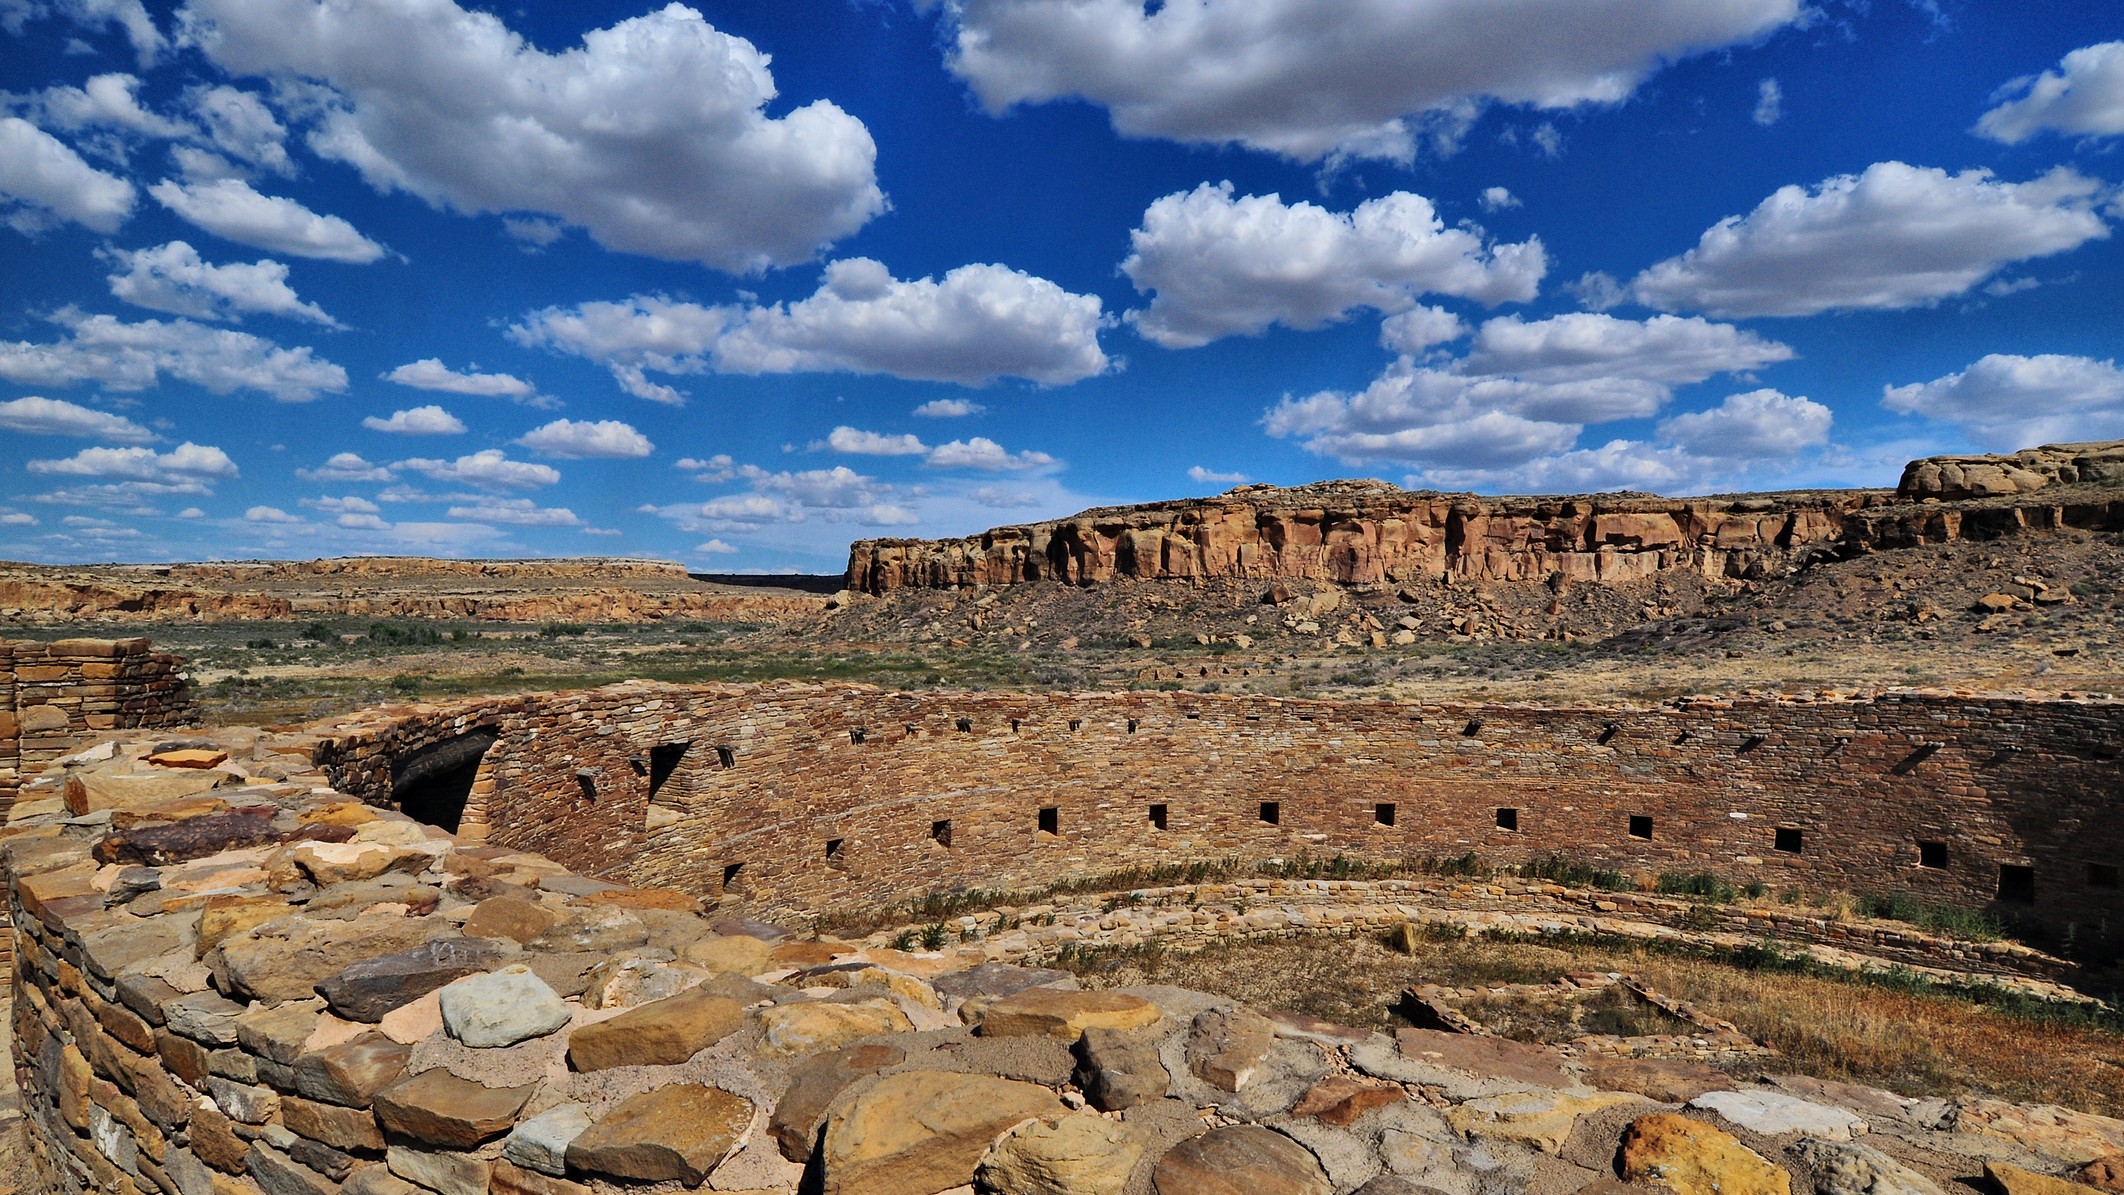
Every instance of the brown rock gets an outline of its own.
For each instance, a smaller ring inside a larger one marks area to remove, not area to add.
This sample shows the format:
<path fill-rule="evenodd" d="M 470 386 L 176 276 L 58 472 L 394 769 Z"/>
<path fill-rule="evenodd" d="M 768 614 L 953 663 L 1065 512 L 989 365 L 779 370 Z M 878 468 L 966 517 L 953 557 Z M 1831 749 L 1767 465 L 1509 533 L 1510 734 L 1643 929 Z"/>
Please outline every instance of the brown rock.
<path fill-rule="evenodd" d="M 1164 1097 L 1170 1086 L 1170 1077 L 1159 1055 L 1157 1037 L 1148 1033 L 1092 1027 L 1071 1047 L 1077 1060 L 1075 1079 L 1091 1104 L 1103 1111 L 1118 1111 Z"/>
<path fill-rule="evenodd" d="M 1587 1083 L 1604 1090 L 1634 1093 L 1665 1103 L 1684 1103 L 1706 1092 L 1731 1088 L 1733 1081 L 1731 1077 L 1703 1064 L 1673 1059 L 1599 1057 L 1587 1061 Z"/>
<path fill-rule="evenodd" d="M 266 1195 L 338 1195 L 339 1187 L 337 1183 L 262 1142 L 253 1142 L 245 1158 L 246 1169 Z"/>
<path fill-rule="evenodd" d="M 1034 987 L 991 1001 L 969 1001 L 962 1015 L 972 1020 L 978 1033 L 984 1036 L 1050 1036 L 1075 1041 L 1089 1028 L 1138 1029 L 1155 1023 L 1163 1017 L 1157 1006 L 1144 999 L 1113 992 L 1071 991 Z"/>
<path fill-rule="evenodd" d="M 1407 1098 L 1404 1089 L 1395 1085 L 1372 1082 L 1341 1076 L 1330 1076 L 1319 1081 L 1302 1096 L 1290 1112 L 1292 1116 L 1316 1119 L 1332 1127 L 1347 1127 L 1369 1111 L 1399 1103 Z"/>
<path fill-rule="evenodd" d="M 763 1049 L 769 1053 L 791 1056 L 840 1047 L 862 1038 L 911 1030 L 913 1024 L 895 1003 L 881 998 L 851 1001 L 825 1000 L 789 1004 L 762 1009 L 756 1014 L 763 1031 Z"/>
<path fill-rule="evenodd" d="M 1067 1115 L 1054 1120 L 1030 1120 L 1000 1140 L 979 1164 L 976 1174 L 980 1189 L 1022 1195 L 1121 1195 L 1146 1147 L 1145 1133 L 1131 1125 L 1094 1115 Z"/>
<path fill-rule="evenodd" d="M 237 934 L 294 912 L 294 907 L 276 895 L 249 895 L 224 893 L 207 896 L 200 908 L 197 930 L 196 957 L 204 958 L 210 950 Z"/>
<path fill-rule="evenodd" d="M 79 816 L 105 809 L 141 809 L 205 793 L 233 779 L 231 774 L 224 772 L 196 773 L 130 774 L 106 770 L 70 769 L 67 775 L 63 798 L 70 813 Z"/>
<path fill-rule="evenodd" d="M 379 1092 L 375 1098 L 376 1112 L 385 1128 L 428 1143 L 466 1150 L 508 1132 L 516 1117 L 535 1090 L 535 1085 L 493 1089 L 438 1069 L 406 1079 Z"/>
<path fill-rule="evenodd" d="M 497 1160 L 492 1170 L 489 1189 L 491 1195 L 592 1195 L 592 1189 L 584 1185 L 519 1167 L 505 1160 Z"/>
<path fill-rule="evenodd" d="M 235 1132 L 234 1123 L 208 1101 L 202 1100 L 194 1104 L 189 1121 L 190 1149 L 199 1160 L 216 1169 L 232 1174 L 242 1173 L 248 1143 Z"/>
<path fill-rule="evenodd" d="M 1235 1125 L 1216 1129 L 1178 1144 L 1161 1158 L 1152 1174 L 1155 1195 L 1331 1195 L 1333 1188 L 1314 1156 L 1290 1138 L 1256 1125 Z"/>
<path fill-rule="evenodd" d="M 1480 1037 L 1419 1029 L 1397 1030 L 1396 1045 L 1404 1058 L 1487 1076 L 1556 1088 L 1571 1086 L 1571 1079 L 1561 1064 L 1561 1055 L 1552 1049 L 1498 1038 Z"/>
<path fill-rule="evenodd" d="M 776 1102 L 769 1127 L 786 1159 L 800 1163 L 810 1160 L 831 1103 L 854 1082 L 905 1060 L 905 1052 L 894 1045 L 867 1043 L 809 1057 L 792 1069 L 789 1086 Z"/>
<path fill-rule="evenodd" d="M 1630 1182 L 1664 1185 L 1680 1195 L 1790 1195 L 1790 1175 L 1744 1146 L 1735 1137 L 1703 1122 L 1669 1113 L 1658 1113 L 1635 1120 L 1624 1133 L 1619 1163 L 1621 1177 Z"/>
<path fill-rule="evenodd" d="M 910 1070 L 887 1076 L 834 1108 L 824 1130 L 822 1159 L 823 1195 L 930 1195 L 971 1183 L 978 1162 L 1000 1135 L 1026 1120 L 1060 1115 L 1064 1110 L 1059 1100 L 1045 1087 L 987 1076 Z"/>
<path fill-rule="evenodd" d="M 715 972 L 725 972 L 748 976 L 756 975 L 774 968 L 773 945 L 753 937 L 738 935 L 734 936 L 710 936 L 688 944 L 679 951 L 680 958 Z"/>
<path fill-rule="evenodd" d="M 2093 1160 L 2071 1175 L 2075 1182 L 2102 1190 L 2124 1195 L 2124 1153 Z"/>
<path fill-rule="evenodd" d="M 291 1096 L 283 1096 L 280 1108 L 283 1123 L 290 1131 L 338 1149 L 381 1151 L 386 1144 L 373 1111 L 366 1107 L 343 1107 Z"/>
<path fill-rule="evenodd" d="M 1987 1161 L 1985 1165 L 1985 1175 L 2002 1195 L 2089 1195 L 2094 1188 L 2063 1178 L 2045 1175 L 2003 1162 Z"/>
<path fill-rule="evenodd" d="M 412 1048 L 372 1032 L 298 1057 L 292 1069 L 296 1090 L 308 1098 L 352 1108 L 367 1108 L 383 1088 L 397 1082 L 404 1074 Z"/>
<path fill-rule="evenodd" d="M 566 1150 L 569 1167 L 615 1177 L 651 1181 L 677 1181 L 696 1186 L 735 1149 L 750 1124 L 754 1108 L 749 1101 L 720 1089 L 685 1083 L 641 1093 L 626 1100 L 574 1139 Z"/>
<path fill-rule="evenodd" d="M 228 759 L 228 751 L 219 749 L 199 748 L 184 748 L 152 754 L 147 757 L 147 762 L 157 766 L 186 769 L 203 769 L 216 768 Z"/>
<path fill-rule="evenodd" d="M 239 811 L 194 818 L 173 824 L 113 831 L 95 844 L 94 856 L 103 863 L 131 863 L 157 867 L 187 861 L 238 848 L 264 845 L 280 841 L 280 834 L 273 827 L 269 816 Z"/>
<path fill-rule="evenodd" d="M 568 1042 L 569 1065 L 576 1071 L 587 1072 L 622 1066 L 678 1065 L 743 1026 L 746 1011 L 736 1001 L 695 988 L 670 997 L 638 1006 L 614 1018 L 574 1030 Z"/>
<path fill-rule="evenodd" d="M 1224 1091 L 1236 1092 L 1242 1089 L 1266 1059 L 1275 1042 L 1274 1026 L 1262 1015 L 1242 1008 L 1208 1009 L 1194 1017 L 1186 1047 L 1186 1056 L 1190 1069 L 1198 1078 Z"/>
<path fill-rule="evenodd" d="M 350 1020 L 373 1023 L 392 1010 L 460 978 L 489 970 L 499 963 L 499 951 L 490 943 L 480 938 L 450 937 L 434 939 L 414 948 L 359 962 L 316 985 L 335 1013 Z"/>
<path fill-rule="evenodd" d="M 498 896 L 480 902 L 463 926 L 463 932 L 467 937 L 511 940 L 521 944 L 533 940 L 553 926 L 557 919 L 553 913 L 535 901 L 512 896 Z"/>

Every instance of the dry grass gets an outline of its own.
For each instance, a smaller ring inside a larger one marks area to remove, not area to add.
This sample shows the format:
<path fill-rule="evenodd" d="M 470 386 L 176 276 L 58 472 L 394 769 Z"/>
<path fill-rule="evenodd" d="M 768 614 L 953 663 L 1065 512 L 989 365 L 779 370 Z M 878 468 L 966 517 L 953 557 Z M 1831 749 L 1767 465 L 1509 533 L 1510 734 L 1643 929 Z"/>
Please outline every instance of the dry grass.
<path fill-rule="evenodd" d="M 1365 939 L 1319 938 L 1283 942 L 1223 944 L 1192 954 L 1153 950 L 1078 960 L 1087 987 L 1169 983 L 1222 994 L 1259 1007 L 1288 1009 L 1355 1025 L 1386 1028 L 1395 1022 L 1389 1010 L 1404 988 L 1427 982 L 1459 987 L 1538 982 L 1579 971 L 1633 971 L 1654 987 L 1728 1021 L 1779 1052 L 1764 1068 L 1874 1085 L 1915 1097 L 1975 1093 L 2021 1102 L 2052 1102 L 2109 1115 L 2124 1115 L 2124 1033 L 2088 1025 L 2046 1021 L 1993 1009 L 1947 993 L 1904 991 L 1821 975 L 1758 970 L 1619 944 L 1471 940 L 1424 942 L 1412 958 Z"/>

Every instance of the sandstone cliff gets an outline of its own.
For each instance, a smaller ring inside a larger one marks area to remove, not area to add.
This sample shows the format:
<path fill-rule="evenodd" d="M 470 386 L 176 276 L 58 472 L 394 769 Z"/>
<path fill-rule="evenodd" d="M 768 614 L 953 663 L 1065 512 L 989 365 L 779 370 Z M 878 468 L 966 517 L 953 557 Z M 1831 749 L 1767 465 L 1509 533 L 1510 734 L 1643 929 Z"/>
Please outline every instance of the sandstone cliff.
<path fill-rule="evenodd" d="M 852 544 L 848 588 L 874 594 L 912 588 L 965 588 L 1047 580 L 1083 585 L 1115 580 L 1292 580 L 1372 585 L 1448 577 L 1472 582 L 1546 580 L 1617 584 L 1677 568 L 1728 580 L 1775 576 L 1815 556 L 2076 527 L 2101 530 L 2124 527 L 2124 493 L 2085 484 L 2124 479 L 2124 441 L 2116 444 L 2051 446 L 2006 458 L 1931 458 L 1906 468 L 1903 490 L 1810 491 L 1683 499 L 1628 493 L 1565 497 L 1500 497 L 1408 491 L 1381 481 L 1329 481 L 1299 487 L 1241 486 L 1218 497 L 1096 509 L 1066 519 L 1000 528 L 956 540 L 875 539 Z M 2000 494 L 2016 500 L 1950 503 L 1935 500 Z M 2049 486 L 2070 497 L 2020 498 Z"/>

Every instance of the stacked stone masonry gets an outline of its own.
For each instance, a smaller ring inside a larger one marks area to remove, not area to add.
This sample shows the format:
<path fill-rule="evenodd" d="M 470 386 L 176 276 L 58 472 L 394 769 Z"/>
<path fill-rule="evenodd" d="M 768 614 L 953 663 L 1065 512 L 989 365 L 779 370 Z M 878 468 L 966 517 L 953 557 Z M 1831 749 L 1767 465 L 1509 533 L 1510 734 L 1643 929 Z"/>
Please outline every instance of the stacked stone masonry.
<path fill-rule="evenodd" d="M 116 640 L 75 639 L 41 642 L 0 639 L 0 818 L 12 803 L 21 775 L 37 770 L 89 735 L 130 728 L 188 725 L 196 716 L 178 657 L 153 652 L 145 637 Z"/>
<path fill-rule="evenodd" d="M 1513 865 L 1552 855 L 1633 875 L 1699 871 L 1806 893 L 1903 893 L 1923 901 L 1993 907 L 2023 925 L 2086 938 L 2124 924 L 2117 860 L 2124 859 L 2124 704 L 2109 698 L 2048 698 L 1927 691 L 1683 699 L 1651 708 L 1322 702 L 1142 691 L 1067 695 L 887 691 L 860 685 L 665 686 L 634 683 L 585 692 L 516 696 L 366 713 L 320 730 L 319 760 L 341 789 L 378 805 L 393 802 L 394 764 L 475 735 L 485 754 L 466 776 L 460 832 L 472 840 L 543 853 L 583 873 L 781 912 L 867 908 L 953 888 L 1030 889 L 1127 868 L 1187 862 L 1309 857 L 1395 862 L 1472 855 Z"/>
<path fill-rule="evenodd" d="M 1676 1038 L 1589 1039 L 1554 1048 L 1420 1029 L 1370 1033 L 1173 988 L 1080 992 L 1066 973 L 1018 966 L 1074 928 L 1081 940 L 1176 916 L 1242 933 L 1379 924 L 1344 901 L 1448 904 L 1484 893 L 1432 893 L 1415 880 L 1366 885 L 1251 881 L 1190 891 L 1196 906 L 1114 909 L 1049 905 L 1053 917 L 927 953 L 789 934 L 671 888 L 596 880 L 498 842 L 512 783 L 489 785 L 485 844 L 358 802 L 335 788 L 457 771 L 484 718 L 497 733 L 477 765 L 540 737 L 571 784 L 577 740 L 633 734 L 660 710 L 694 728 L 745 690 L 681 691 L 634 684 L 585 694 L 379 712 L 352 725 L 119 739 L 76 752 L 29 780 L 0 838 L 17 970 L 13 1055 L 29 1127 L 30 1189 L 78 1195 L 604 1195 L 690 1191 L 927 1195 L 967 1188 L 1046 1195 L 1185 1195 L 1218 1189 L 1314 1195 L 1608 1191 L 1698 1175 L 1677 1191 L 1780 1192 L 1857 1174 L 1851 1189 L 1933 1195 L 1988 1179 L 2017 1192 L 2048 1176 L 2090 1177 L 2124 1165 L 2124 1122 L 2076 1111 L 1971 1097 L 1923 1100 L 1787 1075 L 1747 1085 L 1689 1059 L 1647 1052 Z M 2093 705 L 1919 699 L 1844 703 L 1899 731 L 1924 710 L 1967 724 L 2010 715 L 2057 752 L 2109 716 Z M 751 692 L 756 710 L 930 713 L 956 736 L 969 695 L 931 695 L 915 706 L 869 690 L 794 687 Z M 1656 900 L 1618 896 L 1562 919 L 1658 917 Z M 1285 732 L 1338 731 L 1327 706 L 1292 706 Z M 708 757 L 724 773 L 748 766 L 736 734 Z M 668 754 L 642 760 L 667 785 L 694 783 Z M 1155 703 L 1109 707 L 1154 735 Z M 584 726 L 620 703 L 636 711 L 603 736 Z M 1506 897 L 1559 897 L 1537 885 L 1491 886 Z M 1107 699 L 1076 700 L 1082 733 Z M 1733 716 L 1769 707 L 1713 702 Z"/>
<path fill-rule="evenodd" d="M 1244 485 L 1219 497 L 1090 510 L 1063 520 L 997 528 L 959 540 L 860 540 L 851 546 L 847 588 L 875 595 L 910 588 L 964 589 L 1044 581 L 1087 586 L 1117 580 L 1288 580 L 1362 585 L 1405 584 L 1444 578 L 1465 582 L 1625 583 L 1677 568 L 1733 581 L 1776 576 L 1816 559 L 1928 544 L 2075 530 L 2124 530 L 2124 500 L 2113 487 L 2124 471 L 2124 444 L 2110 444 L 2059 462 L 2046 457 L 2042 478 L 2020 465 L 1914 461 L 1903 492 L 1852 490 L 1677 499 L 1641 494 L 1499 498 L 1403 490 L 1381 481 L 1337 481 L 1292 488 Z M 1941 502 L 1939 493 L 1958 499 L 2006 496 L 2006 502 Z M 2073 487 L 2034 495 L 2049 484 Z"/>

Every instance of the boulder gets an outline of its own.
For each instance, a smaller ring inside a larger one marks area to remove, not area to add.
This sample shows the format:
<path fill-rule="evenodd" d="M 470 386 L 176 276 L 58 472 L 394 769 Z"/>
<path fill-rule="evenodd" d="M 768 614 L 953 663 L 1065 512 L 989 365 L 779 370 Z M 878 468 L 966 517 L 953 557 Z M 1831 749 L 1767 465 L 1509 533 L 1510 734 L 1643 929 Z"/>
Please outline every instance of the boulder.
<path fill-rule="evenodd" d="M 750 936 L 708 936 L 686 945 L 679 953 L 684 960 L 712 971 L 751 976 L 773 969 L 772 944 Z"/>
<path fill-rule="evenodd" d="M 1205 1010 L 1193 1019 L 1184 1052 L 1192 1074 L 1215 1087 L 1235 1094 L 1252 1079 L 1276 1042 L 1274 1027 L 1265 1017 L 1244 1008 L 1230 1007 Z"/>
<path fill-rule="evenodd" d="M 810 1160 L 831 1103 L 852 1084 L 886 1067 L 900 1064 L 907 1057 L 901 1048 L 886 1043 L 867 1043 L 808 1057 L 791 1070 L 790 1084 L 776 1102 L 769 1127 L 785 1159 L 801 1163 Z"/>
<path fill-rule="evenodd" d="M 1984 1168 L 1985 1176 L 2002 1195 L 2090 1195 L 2094 1189 L 2067 1179 L 2045 1175 L 2003 1162 L 1987 1161 Z"/>
<path fill-rule="evenodd" d="M 1619 1160 L 1619 1175 L 1628 1182 L 1664 1185 L 1679 1195 L 1790 1195 L 1791 1175 L 1741 1144 L 1735 1137 L 1709 1124 L 1672 1113 L 1657 1113 L 1635 1120 L 1624 1133 Z"/>
<path fill-rule="evenodd" d="M 984 1036 L 1020 1036 L 1045 1035 L 1075 1041 L 1089 1028 L 1136 1029 L 1154 1024 L 1163 1017 L 1158 1007 L 1145 999 L 1114 992 L 1090 992 L 1031 987 L 995 1000 L 969 1000 L 961 1014 Z"/>
<path fill-rule="evenodd" d="M 1237 1125 L 1215 1129 L 1181 1143 L 1161 1157 L 1152 1175 L 1155 1195 L 1331 1195 L 1334 1189 L 1315 1156 L 1288 1137 L 1256 1125 Z"/>
<path fill-rule="evenodd" d="M 836 1048 L 862 1038 L 911 1030 L 913 1024 L 897 1005 L 883 998 L 852 1001 L 812 1001 L 765 1008 L 756 1013 L 763 1030 L 763 1048 L 767 1053 L 791 1056 Z"/>
<path fill-rule="evenodd" d="M 643 1092 L 624 1101 L 574 1138 L 565 1151 L 568 1167 L 604 1176 L 653 1182 L 674 1181 L 695 1186 L 736 1149 L 754 1117 L 752 1103 L 723 1089 L 694 1084 L 679 1084 Z"/>
<path fill-rule="evenodd" d="M 1118 1111 L 1166 1096 L 1171 1078 L 1159 1055 L 1157 1037 L 1148 1033 L 1096 1027 L 1087 1029 L 1072 1048 L 1077 1060 L 1075 1076 L 1078 1085 L 1092 1105 L 1104 1111 Z"/>
<path fill-rule="evenodd" d="M 316 985 L 335 1013 L 350 1020 L 374 1023 L 389 1012 L 451 982 L 487 970 L 499 961 L 499 953 L 492 943 L 479 938 L 445 937 L 428 941 L 416 947 L 355 963 Z"/>
<path fill-rule="evenodd" d="M 741 1027 L 746 1017 L 743 1007 L 729 998 L 696 988 L 666 998 L 637 1006 L 611 1019 L 579 1028 L 571 1034 L 568 1047 L 569 1066 L 581 1073 L 622 1066 L 677 1065 Z"/>
<path fill-rule="evenodd" d="M 1146 1148 L 1146 1134 L 1120 1121 L 1084 1114 L 1026 1122 L 999 1141 L 979 1164 L 975 1176 L 981 1189 L 1020 1195 L 1121 1195 Z"/>
<path fill-rule="evenodd" d="M 491 1088 L 439 1069 L 427 1071 L 378 1092 L 375 1101 L 376 1114 L 387 1129 L 426 1143 L 457 1149 L 469 1149 L 511 1130 L 516 1117 L 535 1090 L 535 1086 Z"/>
<path fill-rule="evenodd" d="M 1808 1167 L 1814 1178 L 1817 1195 L 1945 1195 L 1936 1183 L 1876 1149 L 1854 1142 L 1841 1142 L 1818 1138 L 1807 1138 L 1794 1145 L 1794 1152 Z"/>
<path fill-rule="evenodd" d="M 437 992 L 442 1023 L 450 1036 L 471 1048 L 499 1048 L 552 1033 L 570 1023 L 570 1007 L 545 983 L 523 965 L 513 965 L 497 971 L 463 978 L 444 985 Z"/>
<path fill-rule="evenodd" d="M 998 1138 L 1024 1121 L 1061 1115 L 1065 1110 L 1055 1095 L 1044 1087 L 989 1076 L 910 1070 L 885 1077 L 836 1106 L 827 1119 L 819 1162 L 824 1195 L 931 1195 L 971 1183 L 978 1164 Z"/>
<path fill-rule="evenodd" d="M 1734 1125 L 1767 1136 L 1797 1133 L 1834 1141 L 1849 1141 L 1857 1133 L 1864 1133 L 1867 1127 L 1862 1119 L 1847 1110 L 1813 1102 L 1775 1091 L 1716 1091 L 1703 1094 L 1689 1101 L 1687 1107 L 1715 1112 Z"/>
<path fill-rule="evenodd" d="M 507 895 L 494 897 L 481 901 L 463 924 L 463 932 L 468 937 L 511 940 L 520 944 L 532 941 L 551 928 L 557 920 L 554 913 L 536 901 Z"/>
<path fill-rule="evenodd" d="M 515 1165 L 556 1177 L 565 1175 L 566 1148 L 593 1124 L 586 1104 L 570 1103 L 547 1110 L 516 1125 L 502 1144 L 502 1156 Z"/>

